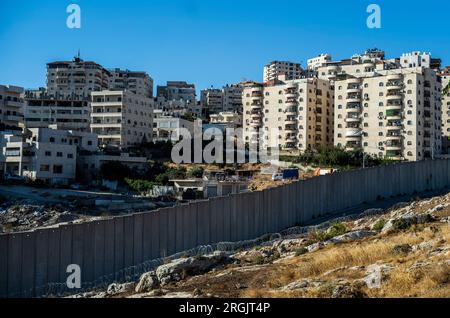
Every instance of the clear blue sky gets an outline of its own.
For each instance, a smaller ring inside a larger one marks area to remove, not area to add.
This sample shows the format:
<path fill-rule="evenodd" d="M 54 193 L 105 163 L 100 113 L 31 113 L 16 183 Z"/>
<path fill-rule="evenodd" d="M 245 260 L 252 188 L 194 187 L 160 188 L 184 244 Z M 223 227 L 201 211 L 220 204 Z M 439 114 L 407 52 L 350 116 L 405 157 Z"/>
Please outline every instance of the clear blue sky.
<path fill-rule="evenodd" d="M 261 80 L 263 64 L 275 59 L 297 61 L 305 65 L 308 58 L 324 52 L 331 53 L 334 59 L 345 58 L 371 47 L 384 48 L 388 57 L 395 57 L 404 52 L 415 50 L 431 51 L 433 55 L 442 58 L 444 64 L 450 64 L 450 42 L 448 13 L 450 9 L 450 2 L 446 0 L 435 1 L 397 0 L 327 0 L 315 1 L 293 0 L 147 0 L 108 1 L 96 0 L 34 0 L 20 1 L 0 0 L 0 84 L 10 84 L 33 88 L 45 85 L 45 64 L 50 61 L 71 59 L 80 48 L 83 59 L 95 61 L 108 68 L 117 67 L 147 71 L 155 80 L 155 84 L 161 84 L 168 80 L 184 80 L 195 83 L 198 89 L 231 83 L 246 79 Z M 66 8 L 71 2 L 80 5 L 82 12 L 82 26 L 81 30 L 67 29 L 66 24 Z M 380 4 L 382 11 L 382 28 L 377 30 L 366 28 L 366 7 L 372 3 Z"/>

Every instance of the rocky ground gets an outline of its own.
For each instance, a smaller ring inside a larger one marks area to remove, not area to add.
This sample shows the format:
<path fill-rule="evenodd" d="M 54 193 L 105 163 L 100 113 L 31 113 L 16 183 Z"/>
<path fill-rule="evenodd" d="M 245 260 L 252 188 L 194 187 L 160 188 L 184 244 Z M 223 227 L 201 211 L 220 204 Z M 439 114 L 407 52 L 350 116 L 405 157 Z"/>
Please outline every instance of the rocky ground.
<path fill-rule="evenodd" d="M 158 297 L 334 297 L 450 297 L 450 194 L 429 199 L 400 203 L 386 210 L 371 209 L 358 216 L 343 218 L 314 227 L 310 227 L 305 234 L 293 234 L 233 253 L 217 252 L 210 255 L 180 258 L 160 266 L 153 271 L 143 274 L 138 282 L 123 284 L 111 284 L 107 290 L 82 294 L 75 297 L 131 297 L 135 298 Z M 285 233 L 303 232 L 298 227 Z"/>

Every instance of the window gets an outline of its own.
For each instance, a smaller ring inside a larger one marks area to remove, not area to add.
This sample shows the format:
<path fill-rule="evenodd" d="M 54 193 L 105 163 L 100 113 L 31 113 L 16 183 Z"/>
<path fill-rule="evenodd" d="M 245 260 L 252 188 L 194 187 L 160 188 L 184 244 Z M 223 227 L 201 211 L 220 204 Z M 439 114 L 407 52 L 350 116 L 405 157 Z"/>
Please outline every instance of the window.
<path fill-rule="evenodd" d="M 54 137 L 50 137 L 49 140 L 49 142 L 53 143 L 54 141 L 55 143 L 55 138 Z"/>
<path fill-rule="evenodd" d="M 61 152 L 57 152 L 56 156 L 59 157 L 63 157 L 63 153 Z"/>
<path fill-rule="evenodd" d="M 46 172 L 50 171 L 50 166 L 48 165 L 40 165 L 40 171 L 42 172 Z"/>
<path fill-rule="evenodd" d="M 49 157 L 52 156 L 51 152 L 49 151 L 45 151 L 45 156 Z"/>
<path fill-rule="evenodd" d="M 73 154 L 67 154 L 67 158 L 69 159 L 73 159 Z"/>
<path fill-rule="evenodd" d="M 53 173 L 56 174 L 62 174 L 63 172 L 63 166 L 61 165 L 54 165 L 53 168 Z"/>

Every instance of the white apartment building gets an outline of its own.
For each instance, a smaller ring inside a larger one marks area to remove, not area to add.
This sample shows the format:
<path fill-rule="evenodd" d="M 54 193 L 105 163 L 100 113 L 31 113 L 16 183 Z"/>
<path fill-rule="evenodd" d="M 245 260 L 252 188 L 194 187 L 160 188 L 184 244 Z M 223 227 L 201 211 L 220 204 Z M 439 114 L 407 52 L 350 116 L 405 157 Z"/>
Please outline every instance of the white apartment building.
<path fill-rule="evenodd" d="M 25 177 L 34 180 L 39 180 L 48 184 L 68 184 L 75 180 L 76 174 L 76 164 L 77 154 L 79 150 L 90 151 L 96 151 L 97 147 L 97 139 L 96 135 L 89 133 L 70 131 L 57 130 L 45 128 L 36 128 L 27 130 L 23 135 L 11 134 L 2 136 L 6 139 L 3 143 L 3 173 Z"/>
<path fill-rule="evenodd" d="M 91 92 L 108 89 L 109 83 L 110 72 L 97 63 L 90 61 L 84 61 L 78 57 L 77 57 L 70 61 L 60 61 L 52 62 L 47 64 L 47 84 L 48 94 L 58 99 L 65 100 L 70 99 L 83 100 L 88 98 Z"/>
<path fill-rule="evenodd" d="M 279 81 L 270 84 L 247 84 L 243 91 L 243 99 L 244 109 L 243 120 L 244 138 L 246 143 L 256 142 L 255 133 L 261 130 L 264 134 L 263 148 L 268 148 L 277 143 L 276 140 L 272 140 L 272 129 L 279 130 L 273 138 L 278 138 L 278 146 L 284 150 L 305 152 L 305 150 L 333 144 L 334 93 L 333 88 L 327 80 L 316 79 L 312 78 L 293 80 L 285 80 L 282 76 Z"/>
<path fill-rule="evenodd" d="M 303 70 L 300 64 L 287 61 L 273 61 L 268 64 L 264 66 L 263 81 L 268 82 L 279 79 L 280 75 L 284 75 L 286 80 L 290 80 L 302 78 L 301 77 Z"/>
<path fill-rule="evenodd" d="M 191 121 L 189 121 L 180 117 L 174 116 L 161 110 L 154 110 L 153 129 L 153 141 L 171 141 L 172 137 L 178 139 L 178 129 L 183 128 L 187 129 L 193 135 L 194 123 Z"/>
<path fill-rule="evenodd" d="M 320 67 L 321 67 L 332 61 L 332 56 L 329 54 L 321 54 L 316 57 L 307 60 L 308 71 L 309 70 L 316 70 Z"/>
<path fill-rule="evenodd" d="M 122 70 L 118 68 L 110 70 L 111 75 L 109 78 L 109 90 L 128 90 L 133 92 L 133 93 L 151 98 L 153 95 L 153 79 L 145 72 L 134 71 L 126 70 Z"/>
<path fill-rule="evenodd" d="M 130 91 L 114 91 L 106 90 L 98 92 L 91 93 L 91 132 L 97 134 L 99 139 L 100 146 L 110 146 L 124 148 L 136 146 L 144 142 L 148 142 L 152 140 L 153 105 L 153 99 L 140 95 L 135 94 Z"/>
<path fill-rule="evenodd" d="M 439 69 L 441 64 L 441 60 L 437 58 L 432 58 L 431 53 L 422 52 L 418 51 L 414 51 L 414 52 L 402 54 L 400 58 L 400 64 L 402 68 L 407 68 L 422 67 L 429 68 L 437 70 Z"/>
<path fill-rule="evenodd" d="M 441 99 L 440 94 L 441 84 L 434 71 L 428 68 L 417 67 L 415 68 L 402 68 L 390 70 L 379 70 L 373 73 L 363 73 L 336 80 L 335 85 L 334 140 L 335 145 L 349 150 L 361 148 L 367 153 L 380 157 L 390 158 L 396 160 L 405 160 L 414 161 L 429 158 L 441 152 Z"/>
<path fill-rule="evenodd" d="M 80 100 L 62 99 L 58 99 L 49 95 L 45 89 L 38 89 L 40 90 L 29 91 L 25 91 L 24 121 L 27 128 L 46 128 L 50 126 L 53 126 L 63 130 L 69 130 L 90 131 L 90 110 L 89 99 Z"/>
<path fill-rule="evenodd" d="M 444 136 L 450 138 L 450 92 L 446 93 L 448 94 L 442 94 L 442 132 Z M 450 67 L 446 67 L 440 75 L 442 83 L 442 89 L 443 89 L 449 85 L 450 81 Z"/>
<path fill-rule="evenodd" d="M 0 85 L 0 123 L 5 127 L 21 127 L 23 124 L 23 112 L 24 110 L 23 89 L 24 88 L 10 85 Z"/>

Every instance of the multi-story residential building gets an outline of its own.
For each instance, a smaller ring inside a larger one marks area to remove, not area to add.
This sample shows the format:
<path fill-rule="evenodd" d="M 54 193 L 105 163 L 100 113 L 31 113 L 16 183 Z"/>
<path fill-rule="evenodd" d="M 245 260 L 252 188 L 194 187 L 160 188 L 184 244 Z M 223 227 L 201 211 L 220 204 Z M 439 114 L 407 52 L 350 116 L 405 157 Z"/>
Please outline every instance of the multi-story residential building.
<path fill-rule="evenodd" d="M 263 84 L 246 84 L 243 93 L 244 112 L 243 117 L 244 138 L 246 143 L 252 143 L 259 139 L 255 138 L 257 131 L 264 133 L 262 144 L 263 148 L 270 148 L 277 144 L 281 149 L 303 151 L 333 144 L 333 119 L 334 115 L 333 104 L 334 95 L 333 88 L 329 81 L 312 78 L 293 80 L 286 80 L 282 76 L 279 81 Z M 277 135 L 273 134 L 274 129 Z M 271 140 L 278 137 L 278 140 Z"/>
<path fill-rule="evenodd" d="M 414 161 L 432 157 L 441 151 L 441 99 L 440 95 L 441 83 L 434 70 L 422 67 L 414 68 L 401 68 L 390 70 L 378 70 L 372 73 L 360 73 L 354 76 L 348 75 L 335 81 L 335 85 L 334 144 L 349 150 L 361 148 L 367 153 L 396 160 L 407 160 Z"/>
<path fill-rule="evenodd" d="M 25 92 L 24 120 L 26 128 L 47 128 L 50 126 L 57 127 L 58 129 L 67 130 L 90 131 L 90 110 L 89 99 L 86 98 L 81 100 L 73 99 L 60 99 L 53 96 L 49 95 L 47 90 L 42 88 L 38 90 L 28 91 Z"/>
<path fill-rule="evenodd" d="M 128 90 L 133 92 L 133 93 L 151 98 L 153 95 L 153 79 L 145 72 L 132 71 L 128 70 L 122 70 L 117 68 L 110 71 L 111 75 L 109 79 L 109 90 Z"/>
<path fill-rule="evenodd" d="M 286 80 L 300 79 L 303 71 L 303 70 L 300 64 L 287 61 L 273 61 L 264 66 L 263 82 L 267 82 L 279 79 L 279 75 L 284 75 Z"/>
<path fill-rule="evenodd" d="M 154 111 L 153 128 L 153 141 L 171 141 L 173 137 L 173 139 L 178 139 L 179 135 L 178 129 L 183 128 L 187 129 L 192 135 L 193 133 L 194 123 L 191 121 L 170 114 L 158 109 Z"/>
<path fill-rule="evenodd" d="M 418 51 L 414 51 L 414 52 L 402 54 L 400 58 L 400 64 L 402 68 L 408 68 L 421 67 L 430 68 L 435 70 L 439 70 L 441 66 L 441 59 L 437 58 L 432 58 L 431 53 L 427 53 Z"/>
<path fill-rule="evenodd" d="M 3 171 L 5 174 L 21 176 L 33 180 L 39 180 L 48 184 L 68 184 L 74 180 L 76 176 L 76 162 L 78 151 L 97 151 L 97 139 L 96 135 L 89 133 L 59 130 L 44 128 L 27 129 L 23 135 L 11 134 L 1 136 L 6 139 L 3 143 Z"/>
<path fill-rule="evenodd" d="M 157 86 L 157 97 L 164 97 L 168 100 L 174 100 L 178 101 L 181 100 L 185 101 L 189 105 L 196 105 L 196 93 L 194 84 L 189 84 L 183 81 L 168 81 L 166 86 Z"/>
<path fill-rule="evenodd" d="M 332 58 L 330 54 L 321 54 L 318 56 L 307 60 L 307 62 L 308 70 L 315 71 L 320 67 L 321 67 L 332 61 Z"/>
<path fill-rule="evenodd" d="M 231 85 L 227 85 L 223 87 L 223 107 L 222 111 L 225 112 L 233 112 L 242 114 L 243 109 L 242 100 L 242 94 L 243 88 L 241 84 L 233 84 Z"/>
<path fill-rule="evenodd" d="M 201 97 L 200 102 L 202 106 L 202 108 L 205 112 L 207 114 L 215 114 L 220 112 L 223 111 L 224 101 L 223 96 L 224 98 L 224 94 L 221 89 L 217 89 L 211 88 L 210 89 L 206 89 L 201 91 Z"/>
<path fill-rule="evenodd" d="M 443 152 L 449 155 L 450 151 L 450 90 L 445 95 L 443 91 L 441 95 L 442 115 L 442 135 L 443 133 L 442 144 Z M 439 75 L 441 79 L 442 85 L 442 92 L 450 83 L 450 67 L 445 67 Z"/>
<path fill-rule="evenodd" d="M 10 85 L 6 86 L 4 85 L 0 85 L 0 124 L 3 128 L 22 127 L 23 125 L 24 100 L 23 99 L 23 89 L 24 88 Z"/>
<path fill-rule="evenodd" d="M 109 83 L 110 72 L 97 63 L 90 61 L 83 61 L 79 56 L 70 61 L 62 61 L 52 62 L 47 64 L 47 84 L 48 94 L 58 99 L 63 100 L 71 99 L 82 100 L 87 99 L 91 92 L 108 89 Z"/>
<path fill-rule="evenodd" d="M 152 141 L 153 99 L 140 95 L 135 94 L 130 91 L 116 91 L 104 90 L 106 91 L 95 92 L 91 93 L 91 132 L 96 133 L 99 139 L 100 146 L 111 146 L 123 148 L 136 146 L 144 142 Z"/>

